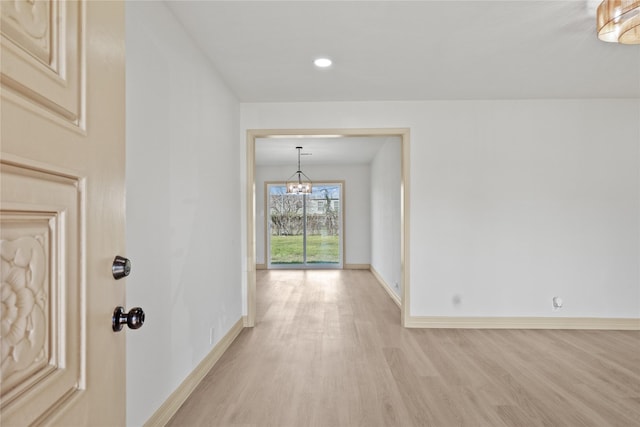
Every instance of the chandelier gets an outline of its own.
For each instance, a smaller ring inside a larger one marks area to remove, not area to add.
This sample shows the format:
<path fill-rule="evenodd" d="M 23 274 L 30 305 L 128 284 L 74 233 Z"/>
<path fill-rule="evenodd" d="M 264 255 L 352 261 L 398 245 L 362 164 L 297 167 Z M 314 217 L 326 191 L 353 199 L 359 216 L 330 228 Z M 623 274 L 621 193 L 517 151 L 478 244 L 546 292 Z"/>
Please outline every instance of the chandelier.
<path fill-rule="evenodd" d="M 300 162 L 300 152 L 303 147 L 299 146 L 295 148 L 298 150 L 298 164 L 297 171 L 292 175 L 288 179 L 286 183 L 286 193 L 293 194 L 310 194 L 312 191 L 312 183 L 310 179 L 301 171 Z"/>
<path fill-rule="evenodd" d="M 599 6 L 597 10 L 597 24 L 598 38 L 603 41 L 610 42 L 616 42 L 624 44 L 640 44 L 640 0 L 604 0 Z"/>

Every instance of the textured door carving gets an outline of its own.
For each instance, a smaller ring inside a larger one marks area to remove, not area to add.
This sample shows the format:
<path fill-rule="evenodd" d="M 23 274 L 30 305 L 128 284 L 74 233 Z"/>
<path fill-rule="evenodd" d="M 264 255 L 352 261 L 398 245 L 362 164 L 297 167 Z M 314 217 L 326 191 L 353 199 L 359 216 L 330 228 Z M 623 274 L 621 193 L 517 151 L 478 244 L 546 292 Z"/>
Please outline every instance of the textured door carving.
<path fill-rule="evenodd" d="M 57 10 L 51 8 L 52 4 L 48 1 L 7 1 L 3 3 L 2 23 L 3 33 L 26 51 L 48 66 L 52 65 L 51 51 L 52 31 L 55 28 L 50 25 L 51 20 L 57 18 L 56 14 Z"/>
<path fill-rule="evenodd" d="M 12 163 L 4 159 L 0 165 L 0 190 L 3 198 L 0 214 L 0 243 L 2 318 L 0 338 L 1 371 L 0 400 L 4 414 L 15 414 L 20 423 L 30 424 L 45 414 L 53 407 L 81 390 L 80 386 L 84 381 L 82 366 L 86 359 L 82 351 L 82 320 L 79 315 L 82 299 L 81 279 L 76 267 L 80 262 L 82 214 L 80 210 L 81 188 L 77 180 L 51 171 L 37 170 L 27 164 Z"/>
<path fill-rule="evenodd" d="M 83 3 L 78 1 L 36 0 L 4 0 L 0 2 L 1 12 L 2 54 L 0 69 L 4 88 L 20 96 L 16 100 L 29 102 L 40 108 L 42 114 L 51 114 L 75 126 L 84 127 L 82 109 L 84 92 L 82 70 L 83 39 L 79 29 L 83 28 L 82 11 Z"/>
<path fill-rule="evenodd" d="M 44 345 L 48 327 L 46 315 L 49 293 L 45 283 L 46 267 L 45 242 L 46 234 L 25 235 L 15 240 L 0 240 L 0 255 L 2 266 L 2 282 L 0 290 L 2 302 L 2 331 L 0 337 L 1 373 L 3 380 L 3 394 L 9 391 L 17 384 L 25 382 L 31 375 L 44 367 L 49 357 L 48 348 Z"/>

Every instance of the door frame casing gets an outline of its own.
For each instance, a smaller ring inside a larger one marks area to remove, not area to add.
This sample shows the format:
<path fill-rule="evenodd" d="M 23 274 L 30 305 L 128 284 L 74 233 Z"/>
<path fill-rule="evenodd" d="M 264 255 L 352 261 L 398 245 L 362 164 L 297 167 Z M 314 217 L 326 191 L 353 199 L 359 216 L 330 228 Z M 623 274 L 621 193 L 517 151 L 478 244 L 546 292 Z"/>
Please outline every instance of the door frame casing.
<path fill-rule="evenodd" d="M 245 321 L 245 327 L 254 327 L 256 320 L 256 247 L 255 224 L 256 213 L 255 170 L 255 144 L 257 138 L 328 137 L 398 137 L 401 145 L 401 182 L 400 186 L 401 202 L 401 243 L 400 256 L 401 266 L 400 293 L 401 325 L 406 326 L 410 317 L 410 258 L 409 254 L 410 246 L 409 238 L 410 222 L 409 217 L 410 199 L 410 132 L 409 128 L 354 128 L 352 129 L 248 129 L 246 133 L 246 204 L 247 274 L 246 305 L 247 311 Z"/>

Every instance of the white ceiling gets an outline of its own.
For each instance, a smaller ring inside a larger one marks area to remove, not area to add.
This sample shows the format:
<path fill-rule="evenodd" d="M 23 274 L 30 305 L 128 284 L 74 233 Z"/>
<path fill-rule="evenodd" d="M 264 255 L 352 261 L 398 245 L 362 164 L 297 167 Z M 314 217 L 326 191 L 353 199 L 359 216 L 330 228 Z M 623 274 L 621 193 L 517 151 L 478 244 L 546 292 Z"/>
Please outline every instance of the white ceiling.
<path fill-rule="evenodd" d="M 594 0 L 546 1 L 449 1 L 166 1 L 241 102 L 346 101 L 460 99 L 606 98 L 612 97 L 640 98 L 640 45 L 626 46 L 601 42 L 595 36 Z M 318 56 L 329 56 L 335 64 L 328 70 L 316 70 L 311 62 Z"/>
<path fill-rule="evenodd" d="M 256 139 L 255 159 L 258 166 L 266 166 L 285 165 L 294 168 L 297 164 L 297 146 L 302 146 L 301 155 L 301 165 L 303 171 L 305 166 L 313 165 L 366 164 L 370 163 L 385 142 L 399 139 L 395 137 L 349 137 L 327 138 L 304 137 L 302 138 L 260 138 Z"/>
<path fill-rule="evenodd" d="M 625 46 L 600 42 L 595 35 L 595 9 L 599 0 L 539 1 L 510 0 L 496 1 L 182 1 L 166 2 L 241 102 L 356 101 L 470 99 L 640 98 L 640 46 Z M 295 165 L 298 145 L 314 155 L 302 157 L 302 165 L 321 164 L 369 163 L 385 138 L 298 139 L 258 140 L 256 144 L 256 165 Z M 311 62 L 319 56 L 329 56 L 335 63 L 329 70 L 317 70 Z"/>

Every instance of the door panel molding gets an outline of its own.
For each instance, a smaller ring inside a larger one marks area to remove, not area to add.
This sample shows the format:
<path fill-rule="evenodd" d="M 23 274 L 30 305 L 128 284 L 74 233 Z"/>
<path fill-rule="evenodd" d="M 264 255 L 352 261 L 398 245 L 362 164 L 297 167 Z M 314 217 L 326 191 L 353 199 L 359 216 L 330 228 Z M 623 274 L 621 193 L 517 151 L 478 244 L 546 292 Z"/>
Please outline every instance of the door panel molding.
<path fill-rule="evenodd" d="M 79 178 L 55 171 L 56 167 L 36 166 L 31 162 L 5 159 L 3 154 L 0 170 L 3 201 L 0 211 L 0 257 L 2 261 L 3 278 L 1 288 L 3 303 L 8 311 L 3 317 L 4 325 L 10 328 L 0 341 L 2 386 L 0 399 L 3 415 L 13 420 L 29 425 L 45 415 L 55 415 L 55 410 L 66 400 L 81 392 L 80 387 L 85 381 L 83 368 L 86 358 L 83 332 L 85 323 L 84 310 L 84 284 L 78 267 L 83 247 L 83 186 Z M 30 193 L 23 191 L 28 186 Z"/>
<path fill-rule="evenodd" d="M 74 1 L 44 0 L 30 4 L 24 1 L 2 2 L 1 13 L 1 35 L 2 57 L 0 63 L 0 72 L 3 88 L 11 91 L 24 101 L 38 106 L 38 112 L 50 113 L 57 118 L 81 129 L 85 126 L 84 114 L 85 96 L 84 34 L 85 26 L 84 1 Z"/>

